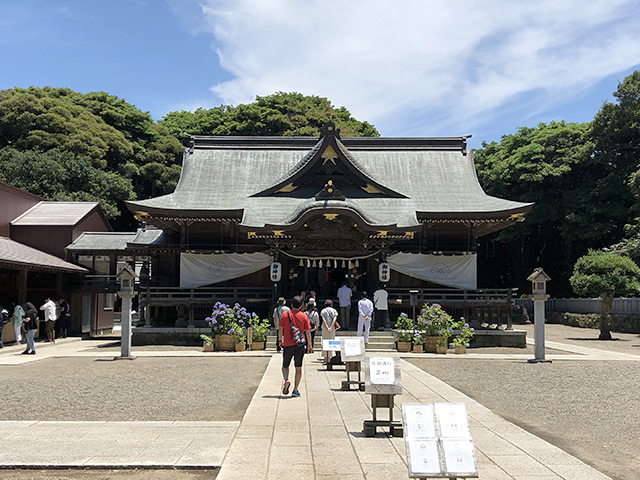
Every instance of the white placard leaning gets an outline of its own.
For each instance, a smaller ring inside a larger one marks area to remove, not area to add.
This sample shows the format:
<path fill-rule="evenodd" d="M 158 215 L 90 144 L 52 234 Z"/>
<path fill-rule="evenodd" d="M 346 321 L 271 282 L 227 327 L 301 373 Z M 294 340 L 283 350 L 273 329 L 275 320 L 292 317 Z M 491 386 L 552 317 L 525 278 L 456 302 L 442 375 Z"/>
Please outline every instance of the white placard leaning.
<path fill-rule="evenodd" d="M 409 477 L 456 478 L 478 478 L 473 443 L 470 432 L 466 406 L 462 403 L 436 403 L 434 404 L 403 404 L 402 408 L 406 448 L 409 471 Z"/>

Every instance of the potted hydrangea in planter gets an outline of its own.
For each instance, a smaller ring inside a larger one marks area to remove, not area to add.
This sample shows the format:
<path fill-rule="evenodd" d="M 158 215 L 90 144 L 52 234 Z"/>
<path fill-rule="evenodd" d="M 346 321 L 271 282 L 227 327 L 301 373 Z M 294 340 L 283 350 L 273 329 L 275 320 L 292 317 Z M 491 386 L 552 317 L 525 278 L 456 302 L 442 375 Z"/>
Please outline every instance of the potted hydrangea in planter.
<path fill-rule="evenodd" d="M 214 344 L 215 350 L 222 351 L 237 351 L 244 350 L 244 344 L 246 341 L 246 329 L 250 322 L 258 316 L 254 313 L 249 313 L 246 308 L 242 307 L 237 303 L 232 307 L 229 305 L 218 301 L 214 306 L 211 316 L 205 319 L 211 328 L 215 340 Z M 241 342 L 242 347 L 235 347 Z"/>
<path fill-rule="evenodd" d="M 268 319 L 260 320 L 258 318 L 258 322 L 252 323 L 252 335 L 251 350 L 264 350 L 266 341 L 267 334 L 270 328 L 270 324 Z"/>
<path fill-rule="evenodd" d="M 466 350 L 469 346 L 469 343 L 474 334 L 474 329 L 469 326 L 469 324 L 464 322 L 464 318 L 461 318 L 460 322 L 458 323 L 456 336 L 454 338 L 452 342 L 456 354 L 465 354 Z"/>
<path fill-rule="evenodd" d="M 434 353 L 441 354 L 446 354 L 447 352 L 447 338 L 449 337 L 443 336 L 437 340 L 436 345 L 436 352 Z"/>
<path fill-rule="evenodd" d="M 445 342 L 449 335 L 442 335 L 442 332 L 450 332 L 454 322 L 452 317 L 444 311 L 440 304 L 431 304 L 425 303 L 422 308 L 420 315 L 416 322 L 418 330 L 423 333 L 425 340 L 425 349 L 427 353 L 436 353 L 437 342 L 444 338 Z"/>
<path fill-rule="evenodd" d="M 412 338 L 413 350 L 414 353 L 423 353 L 423 350 L 424 340 L 422 336 L 419 332 L 415 332 Z"/>
<path fill-rule="evenodd" d="M 213 352 L 214 343 L 214 339 L 207 335 L 201 334 L 200 337 L 203 341 L 203 351 L 206 352 Z"/>
<path fill-rule="evenodd" d="M 396 330 L 395 337 L 398 352 L 411 352 L 413 331 L 414 327 L 413 322 L 405 313 L 401 313 L 394 326 Z"/>

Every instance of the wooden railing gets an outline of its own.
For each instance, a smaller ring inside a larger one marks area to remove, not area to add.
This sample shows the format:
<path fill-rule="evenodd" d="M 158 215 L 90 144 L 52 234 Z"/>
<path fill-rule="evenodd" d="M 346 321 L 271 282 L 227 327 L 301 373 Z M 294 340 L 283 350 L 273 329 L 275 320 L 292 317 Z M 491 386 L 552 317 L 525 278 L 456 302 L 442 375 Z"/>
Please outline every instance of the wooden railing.
<path fill-rule="evenodd" d="M 273 304 L 273 288 L 269 287 L 209 287 L 203 288 L 185 289 L 178 287 L 151 287 L 147 290 L 140 291 L 142 301 L 151 305 L 211 305 L 218 301 L 228 303 L 232 302 L 261 303 Z"/>

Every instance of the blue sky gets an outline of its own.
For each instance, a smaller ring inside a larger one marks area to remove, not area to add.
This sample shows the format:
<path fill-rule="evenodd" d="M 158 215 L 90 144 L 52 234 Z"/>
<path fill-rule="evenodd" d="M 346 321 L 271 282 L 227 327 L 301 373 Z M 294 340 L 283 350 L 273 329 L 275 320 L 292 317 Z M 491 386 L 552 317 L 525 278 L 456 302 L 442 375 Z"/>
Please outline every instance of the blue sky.
<path fill-rule="evenodd" d="M 515 131 L 519 127 L 555 120 L 590 121 L 604 101 L 610 101 L 618 83 L 640 65 L 640 2 L 629 0 L 583 0 L 494 1 L 396 0 L 390 10 L 388 0 L 137 0 L 2 0 L 0 7 L 0 89 L 47 85 L 68 87 L 81 92 L 104 91 L 121 97 L 160 120 L 168 111 L 250 102 L 257 96 L 284 90 L 327 97 L 337 106 L 346 106 L 357 119 L 371 121 L 384 136 L 452 136 L 472 134 L 471 147 Z"/>

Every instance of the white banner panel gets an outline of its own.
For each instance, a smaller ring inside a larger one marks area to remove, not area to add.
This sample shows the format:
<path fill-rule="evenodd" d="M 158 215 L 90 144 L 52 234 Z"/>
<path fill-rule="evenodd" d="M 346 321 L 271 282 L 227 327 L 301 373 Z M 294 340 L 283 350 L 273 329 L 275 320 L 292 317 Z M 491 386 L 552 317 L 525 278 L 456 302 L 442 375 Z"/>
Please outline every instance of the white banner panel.
<path fill-rule="evenodd" d="M 263 253 L 251 253 L 239 254 L 235 253 L 225 254 L 200 254 L 180 253 L 180 288 L 194 288 L 222 282 L 247 275 L 258 271 L 271 265 L 273 258 Z"/>
<path fill-rule="evenodd" d="M 443 255 L 402 253 L 397 253 L 387 257 L 387 262 L 392 269 L 409 276 L 445 286 L 469 290 L 477 289 L 477 254 L 447 256 Z"/>

